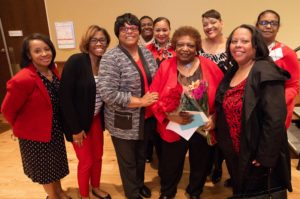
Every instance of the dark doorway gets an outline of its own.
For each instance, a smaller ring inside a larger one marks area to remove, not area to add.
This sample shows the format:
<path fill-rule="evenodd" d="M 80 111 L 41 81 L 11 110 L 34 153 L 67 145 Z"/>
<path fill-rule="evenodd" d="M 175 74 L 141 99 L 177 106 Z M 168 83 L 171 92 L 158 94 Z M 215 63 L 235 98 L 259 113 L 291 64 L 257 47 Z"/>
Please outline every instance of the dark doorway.
<path fill-rule="evenodd" d="M 0 103 L 2 103 L 3 98 L 5 94 L 5 85 L 6 81 L 20 69 L 19 65 L 20 61 L 21 48 L 22 40 L 28 35 L 35 32 L 38 32 L 49 36 L 49 32 L 46 12 L 44 0 L 0 0 L 0 19 L 2 23 L 2 27 L 0 26 L 0 66 Z"/>

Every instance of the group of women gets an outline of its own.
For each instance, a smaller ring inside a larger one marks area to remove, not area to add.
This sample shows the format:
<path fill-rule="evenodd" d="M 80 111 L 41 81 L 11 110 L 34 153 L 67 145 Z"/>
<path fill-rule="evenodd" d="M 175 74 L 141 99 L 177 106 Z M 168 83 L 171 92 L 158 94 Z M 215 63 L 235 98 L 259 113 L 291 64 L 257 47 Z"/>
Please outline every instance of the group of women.
<path fill-rule="evenodd" d="M 81 53 L 73 55 L 66 62 L 60 79 L 54 64 L 55 52 L 53 44 L 48 38 L 40 34 L 33 34 L 24 40 L 22 52 L 22 70 L 7 83 L 7 92 L 1 108 L 3 115 L 13 127 L 13 133 L 19 140 L 24 172 L 32 181 L 42 184 L 50 199 L 62 199 L 69 198 L 62 190 L 60 180 L 69 173 L 63 133 L 72 144 L 78 159 L 78 179 L 79 191 L 82 198 L 89 198 L 89 185 L 95 198 L 110 199 L 111 195 L 100 188 L 104 128 L 109 131 L 115 149 L 125 196 L 130 199 L 151 198 L 151 191 L 144 183 L 146 155 L 146 147 L 149 140 L 156 136 L 159 164 L 158 173 L 161 180 L 160 199 L 174 198 L 182 175 L 186 154 L 189 150 L 190 174 L 186 191 L 191 199 L 199 199 L 204 187 L 207 175 L 213 170 L 214 183 L 219 182 L 222 172 L 221 167 L 224 156 L 231 179 L 233 190 L 233 198 L 242 198 L 249 195 L 273 191 L 291 190 L 290 162 L 286 130 L 290 124 L 294 98 L 298 92 L 298 76 L 299 68 L 296 55 L 285 45 L 275 40 L 280 24 L 280 17 L 274 10 L 266 10 L 258 16 L 256 27 L 243 24 L 234 29 L 227 39 L 222 33 L 223 22 L 219 13 L 214 10 L 209 10 L 202 15 L 203 28 L 206 38 L 201 40 L 199 32 L 194 27 L 186 26 L 178 28 L 170 39 L 170 22 L 167 18 L 159 17 L 153 21 L 146 16 L 144 26 L 149 28 L 142 33 L 148 35 L 144 42 L 150 42 L 146 47 L 139 44 L 140 34 L 143 30 L 140 20 L 133 14 L 127 13 L 117 17 L 114 26 L 114 32 L 120 44 L 106 52 L 111 39 L 106 30 L 96 25 L 90 26 L 83 37 L 80 46 Z M 191 123 L 194 117 L 190 111 L 204 112 L 209 121 L 197 130 L 187 141 L 166 127 L 170 121 L 182 125 Z M 154 39 L 152 40 L 147 31 L 151 30 L 152 21 Z"/>

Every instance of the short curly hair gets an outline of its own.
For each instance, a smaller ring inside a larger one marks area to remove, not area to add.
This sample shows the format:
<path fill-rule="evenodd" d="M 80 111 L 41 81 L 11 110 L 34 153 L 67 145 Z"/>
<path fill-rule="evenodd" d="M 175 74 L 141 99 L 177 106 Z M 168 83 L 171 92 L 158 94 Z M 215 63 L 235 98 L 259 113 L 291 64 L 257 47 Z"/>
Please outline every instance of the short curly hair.
<path fill-rule="evenodd" d="M 125 25 L 126 22 L 129 25 L 136 25 L 138 28 L 140 34 L 141 32 L 141 27 L 140 20 L 134 15 L 130 13 L 126 13 L 117 17 L 114 25 L 114 32 L 117 38 L 118 36 L 119 38 L 119 31 L 120 27 L 126 26 Z"/>
<path fill-rule="evenodd" d="M 174 49 L 176 49 L 176 45 L 179 38 L 183 36 L 189 36 L 195 40 L 195 42 L 197 54 L 201 48 L 201 36 L 198 30 L 195 28 L 191 26 L 183 26 L 175 30 L 175 31 L 171 40 L 172 45 Z"/>

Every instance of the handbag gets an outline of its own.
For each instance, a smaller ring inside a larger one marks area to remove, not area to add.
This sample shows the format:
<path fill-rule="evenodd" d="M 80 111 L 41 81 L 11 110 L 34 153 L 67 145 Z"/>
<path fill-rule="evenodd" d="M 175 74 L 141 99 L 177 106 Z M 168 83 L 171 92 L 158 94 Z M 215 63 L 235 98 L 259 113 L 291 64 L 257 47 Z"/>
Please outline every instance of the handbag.
<path fill-rule="evenodd" d="M 251 193 L 247 194 L 235 195 L 229 198 L 232 199 L 287 199 L 287 190 L 280 187 L 281 188 L 271 188 L 270 178 L 271 172 L 271 168 L 269 169 L 268 178 L 268 187 L 267 191 L 263 191 L 258 193 Z"/>

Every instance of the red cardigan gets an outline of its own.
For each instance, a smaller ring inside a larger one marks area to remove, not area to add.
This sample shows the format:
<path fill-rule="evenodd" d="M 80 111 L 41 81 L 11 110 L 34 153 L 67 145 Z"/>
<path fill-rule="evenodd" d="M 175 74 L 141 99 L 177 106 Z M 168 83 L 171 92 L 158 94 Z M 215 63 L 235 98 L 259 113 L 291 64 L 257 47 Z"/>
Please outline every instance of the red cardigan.
<path fill-rule="evenodd" d="M 169 59 L 162 62 L 154 78 L 150 87 L 150 91 L 155 91 L 159 93 L 159 97 L 160 99 L 165 96 L 168 92 L 169 88 L 174 88 L 177 84 L 178 79 L 177 78 L 177 56 Z M 208 98 L 209 110 L 210 114 L 214 114 L 214 105 L 216 90 L 219 84 L 223 77 L 223 73 L 222 72 L 215 63 L 208 59 L 202 56 L 199 56 L 201 68 L 204 80 L 208 81 Z M 180 136 L 174 132 L 166 129 L 168 122 L 164 119 L 166 119 L 166 115 L 159 110 L 159 99 L 156 103 L 151 106 L 153 112 L 158 121 L 157 125 L 157 129 L 162 139 L 168 142 L 174 142 L 179 140 Z"/>
<path fill-rule="evenodd" d="M 41 79 L 37 73 L 35 68 L 32 64 L 22 69 L 20 72 L 19 72 L 11 79 L 7 83 L 7 92 L 1 107 L 1 111 L 6 119 L 12 126 L 14 135 L 19 138 L 36 141 L 49 142 L 51 138 L 52 122 L 52 106 L 49 94 Z M 57 77 L 59 77 L 58 72 L 54 66 L 52 71 L 53 71 Z"/>
<path fill-rule="evenodd" d="M 291 77 L 290 79 L 286 81 L 285 86 L 285 95 L 287 107 L 287 114 L 286 123 L 285 121 L 286 128 L 289 128 L 292 118 L 294 106 L 294 100 L 299 91 L 299 68 L 298 59 L 296 53 L 291 49 L 287 46 L 279 42 L 276 42 L 275 46 L 271 49 L 270 55 L 278 66 L 286 70 L 290 73 Z"/>

